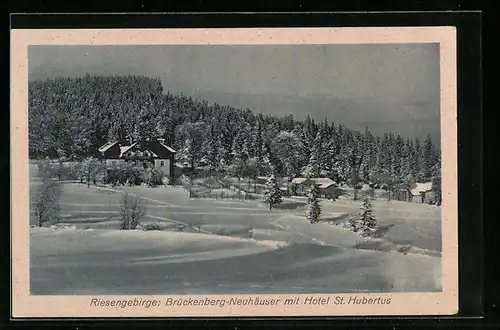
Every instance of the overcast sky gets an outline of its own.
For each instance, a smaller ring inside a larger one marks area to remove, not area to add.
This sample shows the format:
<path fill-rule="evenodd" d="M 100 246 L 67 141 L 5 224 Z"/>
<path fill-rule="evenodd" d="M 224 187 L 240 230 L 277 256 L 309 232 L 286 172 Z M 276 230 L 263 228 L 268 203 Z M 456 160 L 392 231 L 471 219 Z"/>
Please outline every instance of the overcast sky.
<path fill-rule="evenodd" d="M 117 75 L 135 74 L 161 78 L 164 89 L 212 102 L 250 109 L 267 114 L 293 114 L 299 119 L 309 114 L 320 121 L 325 117 L 337 124 L 344 124 L 355 129 L 363 129 L 366 125 L 376 134 L 391 131 L 405 136 L 424 138 L 429 133 L 438 143 L 440 130 L 439 117 L 439 44 L 389 44 L 385 45 L 324 45 L 200 46 L 29 46 L 29 80 L 90 74 Z"/>

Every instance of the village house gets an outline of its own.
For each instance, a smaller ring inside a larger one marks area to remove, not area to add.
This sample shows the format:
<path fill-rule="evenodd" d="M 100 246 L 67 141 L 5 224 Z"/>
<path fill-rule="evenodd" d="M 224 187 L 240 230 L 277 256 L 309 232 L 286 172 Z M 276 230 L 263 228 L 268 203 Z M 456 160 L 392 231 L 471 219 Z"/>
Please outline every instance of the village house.
<path fill-rule="evenodd" d="M 423 183 L 413 183 L 410 187 L 395 189 L 393 196 L 395 200 L 406 201 L 416 203 L 434 203 L 438 201 L 439 197 L 436 193 L 432 188 L 432 182 L 427 182 Z"/>
<path fill-rule="evenodd" d="M 328 178 L 294 178 L 291 182 L 291 189 L 294 195 L 303 196 L 307 195 L 310 186 L 314 184 L 318 189 L 319 196 L 326 198 L 334 198 L 337 186 L 334 181 Z"/>
<path fill-rule="evenodd" d="M 169 182 L 173 182 L 174 168 L 174 160 L 175 150 L 164 143 L 164 139 L 158 138 L 158 139 L 133 142 L 133 139 L 123 139 L 109 142 L 105 144 L 98 149 L 101 158 L 105 163 L 107 170 L 125 162 L 133 162 L 137 165 L 145 168 L 149 165 L 153 165 L 155 169 L 163 172 L 165 176 L 169 178 Z"/>
<path fill-rule="evenodd" d="M 416 203 L 427 203 L 434 200 L 434 195 L 432 192 L 432 182 L 427 182 L 423 183 L 415 183 L 410 187 L 409 191 L 410 197 L 410 201 Z"/>

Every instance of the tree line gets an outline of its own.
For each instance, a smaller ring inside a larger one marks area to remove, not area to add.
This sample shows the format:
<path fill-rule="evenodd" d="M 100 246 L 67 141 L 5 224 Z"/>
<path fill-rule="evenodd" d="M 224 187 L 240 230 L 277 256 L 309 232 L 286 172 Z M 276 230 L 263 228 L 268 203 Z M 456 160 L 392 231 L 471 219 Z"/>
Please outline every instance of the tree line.
<path fill-rule="evenodd" d="M 131 137 L 141 139 L 161 137 L 165 139 L 165 143 L 177 150 L 176 161 L 192 168 L 203 168 L 210 172 L 245 177 L 255 177 L 272 173 L 281 177 L 329 177 L 338 182 L 343 181 L 355 186 L 363 182 L 388 187 L 411 181 L 423 182 L 432 180 L 437 181 L 440 176 L 440 150 L 429 135 L 425 140 L 405 138 L 389 132 L 377 137 L 367 128 L 363 131 L 356 131 L 326 120 L 317 120 L 310 117 L 300 120 L 290 115 L 274 116 L 255 113 L 250 110 L 196 100 L 182 94 L 178 95 L 164 90 L 160 79 L 138 76 L 88 76 L 29 81 L 29 158 L 52 158 L 77 160 L 96 155 L 97 148 L 109 140 Z"/>

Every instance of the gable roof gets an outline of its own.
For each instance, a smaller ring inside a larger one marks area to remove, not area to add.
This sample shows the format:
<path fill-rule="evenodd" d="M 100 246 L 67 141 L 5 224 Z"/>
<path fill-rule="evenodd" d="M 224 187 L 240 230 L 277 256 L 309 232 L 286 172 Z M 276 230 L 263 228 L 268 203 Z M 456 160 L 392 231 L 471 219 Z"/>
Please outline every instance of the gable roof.
<path fill-rule="evenodd" d="M 138 148 L 142 151 L 147 151 L 151 154 L 156 158 L 168 158 L 172 157 L 176 152 L 174 149 L 165 144 L 159 139 L 151 141 L 147 140 L 136 141 L 130 145 L 128 141 L 124 140 L 109 141 L 99 148 L 98 151 L 103 154 L 106 153 L 105 157 L 117 158 L 121 158 L 130 151 L 134 147 Z"/>
<path fill-rule="evenodd" d="M 100 152 L 104 152 L 113 146 L 117 143 L 118 143 L 118 139 L 117 141 L 108 142 L 106 143 L 97 150 Z"/>

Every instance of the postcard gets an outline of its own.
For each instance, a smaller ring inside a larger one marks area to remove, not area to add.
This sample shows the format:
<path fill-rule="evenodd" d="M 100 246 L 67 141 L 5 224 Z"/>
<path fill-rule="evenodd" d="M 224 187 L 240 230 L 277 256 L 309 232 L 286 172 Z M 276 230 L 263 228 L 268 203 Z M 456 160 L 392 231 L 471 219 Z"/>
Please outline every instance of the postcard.
<path fill-rule="evenodd" d="M 450 315 L 458 312 L 458 265 L 456 28 L 440 27 L 189 29 L 12 29 L 11 36 L 12 313 L 17 318 L 114 317 L 174 317 Z"/>

